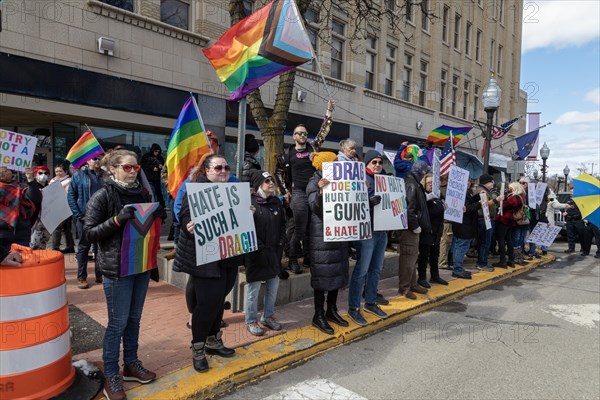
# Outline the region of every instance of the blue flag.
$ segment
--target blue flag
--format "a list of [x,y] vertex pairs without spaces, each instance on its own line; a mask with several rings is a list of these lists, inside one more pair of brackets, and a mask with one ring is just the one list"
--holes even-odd
[[517,160],[525,160],[529,155],[533,149],[538,138],[539,133],[539,129],[535,129],[537,130],[532,131],[516,139],[517,149],[516,153],[518,157]]

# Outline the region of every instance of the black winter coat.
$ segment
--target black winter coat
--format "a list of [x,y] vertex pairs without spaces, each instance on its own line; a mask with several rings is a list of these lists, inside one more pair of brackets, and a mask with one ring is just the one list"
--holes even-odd
[[438,198],[433,198],[427,202],[428,212],[430,219],[431,228],[431,232],[422,231],[419,238],[419,243],[431,246],[439,242],[443,229],[444,205],[442,200]]
[[477,236],[478,228],[478,211],[481,207],[480,198],[479,194],[475,195],[468,189],[465,201],[466,210],[463,215],[463,220],[461,224],[453,222],[452,225],[453,234],[458,238],[463,239],[473,239]]
[[[243,264],[243,255],[233,257],[198,266],[196,263],[196,245],[194,235],[188,232],[187,225],[191,220],[191,215],[189,207],[189,202],[187,198],[183,200],[181,209],[179,214],[180,234],[176,250],[176,256],[174,262],[173,270],[179,272],[183,272],[198,278],[221,278],[221,268],[236,268]],[[203,175],[195,182],[209,182]]]
[[425,192],[422,186],[417,180],[412,173],[408,173],[404,178],[406,194],[408,223],[408,229],[413,230],[421,228],[421,233],[432,234],[432,230],[425,193]]
[[85,212],[83,232],[91,243],[98,243],[98,250],[96,264],[101,270],[103,275],[110,278],[119,278],[121,255],[122,227],[117,226],[113,218],[120,212],[124,205],[136,203],[146,203],[151,202],[151,196],[144,188],[126,189],[119,186],[109,178],[104,186],[93,194],[89,201]]
[[244,164],[243,162],[241,181],[244,182],[250,182],[250,175],[252,170],[261,170],[262,168],[261,166],[253,155],[245,151]]
[[315,290],[329,291],[339,289],[347,286],[349,278],[349,251],[347,242],[324,242],[323,237],[323,197],[318,186],[318,182],[322,177],[322,173],[318,170],[310,179],[306,190],[308,198],[308,202],[311,214],[309,230],[311,285]]
[[142,156],[141,165],[147,178],[151,182],[160,182],[161,174],[161,170],[165,163],[164,159],[160,153],[157,157],[154,154],[154,150],[161,150],[159,145],[153,144],[150,151]]
[[258,246],[258,250],[254,252],[246,254],[244,262],[246,274],[246,278],[248,282],[264,281],[276,277],[281,271],[281,256],[285,239],[285,227],[286,225],[283,207],[278,197],[271,196],[266,199],[261,198],[257,193],[253,193],[251,197],[252,204],[256,209],[254,217]]

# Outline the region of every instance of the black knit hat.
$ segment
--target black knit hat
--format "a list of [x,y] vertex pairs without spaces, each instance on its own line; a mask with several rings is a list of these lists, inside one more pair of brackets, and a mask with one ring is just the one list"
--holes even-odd
[[259,149],[259,144],[258,142],[252,134],[246,134],[245,137],[245,142],[244,147],[245,145],[245,151],[252,154],[256,153]]
[[372,160],[376,158],[380,158],[383,162],[383,157],[378,151],[374,150],[368,150],[364,158],[364,161],[365,165],[368,165]]
[[494,178],[490,175],[486,174],[484,174],[479,177],[479,184],[482,185],[483,185],[490,182],[494,182]]
[[250,183],[255,190],[258,190],[259,188],[265,180],[272,177],[270,173],[267,171],[255,170],[251,170],[250,173]]

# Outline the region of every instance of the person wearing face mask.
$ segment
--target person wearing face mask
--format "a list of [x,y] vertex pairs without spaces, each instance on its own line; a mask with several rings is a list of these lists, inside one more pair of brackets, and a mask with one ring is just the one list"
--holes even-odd
[[[50,239],[50,234],[41,221],[41,202],[39,207],[37,207],[32,217],[33,224],[30,247],[35,250],[41,250],[46,249],[47,244]],[[39,187],[40,191],[47,186],[50,172],[47,166],[37,166],[34,170],[35,182]]]
[[257,316],[259,292],[262,280],[265,282],[264,305],[264,311],[260,321],[261,325],[272,330],[279,331],[283,327],[274,319],[274,310],[279,282],[279,274],[281,270],[281,259],[280,255],[285,241],[285,217],[282,204],[276,194],[276,186],[273,178],[268,172],[259,170],[251,170],[249,176],[250,182],[254,190],[251,194],[251,203],[255,207],[254,218],[258,247],[257,251],[246,254],[244,263],[247,283],[246,289],[245,320],[247,329],[253,336],[260,336],[264,335],[264,329],[258,324],[259,320]]
[[[75,252],[75,246],[71,228],[72,226],[72,217],[70,217],[62,222],[51,235],[51,246],[52,250],[60,251],[66,254]],[[55,167],[55,177],[50,180],[49,184],[59,181],[67,194],[71,180],[71,176],[69,174],[68,161]],[[64,232],[66,243],[66,249],[60,250],[61,237]]]

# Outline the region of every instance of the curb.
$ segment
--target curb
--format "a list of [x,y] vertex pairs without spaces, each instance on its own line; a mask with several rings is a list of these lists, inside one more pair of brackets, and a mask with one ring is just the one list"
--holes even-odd
[[362,313],[370,324],[362,327],[350,321],[350,327],[342,328],[334,325],[337,332],[333,335],[326,335],[310,325],[294,329],[236,349],[236,355],[232,360],[209,356],[210,369],[208,373],[197,373],[191,365],[160,377],[154,384],[137,386],[127,391],[127,398],[132,399],[171,399],[212,398],[222,395],[238,386],[257,381],[273,373],[303,362],[321,353],[358,339],[371,335],[412,316],[478,291],[489,286],[553,262],[556,257],[548,255],[537,261],[532,261],[528,265],[506,270],[498,269],[489,273],[485,272],[474,274],[472,280],[453,280],[449,286],[433,286],[426,296],[418,295],[417,300],[409,300],[400,296],[390,299],[390,304],[381,308],[388,313],[389,318],[382,320],[368,313]]

